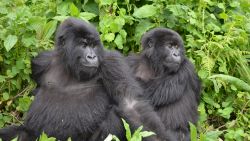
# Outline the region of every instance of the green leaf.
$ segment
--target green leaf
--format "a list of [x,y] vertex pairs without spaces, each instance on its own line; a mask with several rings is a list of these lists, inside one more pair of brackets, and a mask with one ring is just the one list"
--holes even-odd
[[86,12],[81,12],[80,14],[80,18],[84,19],[82,20],[87,20],[88,21],[96,17],[97,15],[92,13]]
[[11,140],[12,141],[18,141],[18,138],[17,137]]
[[23,36],[21,42],[22,40],[23,45],[26,47],[30,47],[32,45],[36,45],[37,42],[35,41],[37,41],[35,37],[36,36],[28,35],[29,34]]
[[217,75],[213,75],[208,78],[211,79],[216,79],[214,78],[218,79],[217,78],[221,79],[226,82],[233,84],[238,88],[242,90],[249,91],[250,93],[250,85],[242,80],[238,78],[228,75],[220,74],[215,74]]
[[219,71],[224,73],[228,73],[227,66],[226,62],[221,62],[219,65]]
[[221,19],[227,20],[229,16],[224,12],[222,13],[220,13],[219,16]]
[[149,131],[144,131],[140,132],[140,135],[144,138],[154,135],[157,135],[153,132]]
[[206,135],[205,137],[204,133],[200,133],[200,136],[199,141],[206,141]]
[[19,98],[17,110],[24,112],[26,112],[28,110],[31,103],[31,101],[30,97],[26,96]]
[[3,93],[3,98],[4,100],[8,100],[9,98],[9,94],[6,92]]
[[151,5],[145,5],[135,10],[135,12],[133,14],[134,17],[141,18],[147,18],[153,16],[157,13],[157,8],[155,6]]
[[100,1],[99,5],[101,6],[108,5],[112,5],[114,1],[115,0],[100,0],[99,3]]
[[224,3],[220,3],[219,2],[218,7],[225,11],[225,8]]
[[209,74],[206,70],[202,69],[198,71],[198,73],[199,77],[203,79],[207,78]]
[[75,7],[74,3],[71,3],[70,6],[70,12],[71,16],[73,16],[78,17],[80,13],[80,12],[76,6]]
[[[131,140],[132,141],[141,141],[142,140],[142,136],[141,132],[143,128],[143,126],[140,126],[133,134]],[[147,134],[146,132],[145,134]]]
[[99,15],[99,9],[98,4],[94,1],[92,1],[88,0],[87,3],[86,2],[83,6],[84,11],[86,12],[95,13],[93,14]]
[[136,130],[133,134],[132,137],[136,137],[136,138],[140,136],[140,132],[142,131],[143,127],[144,126],[141,126],[137,129]]
[[135,38],[137,39],[135,39],[138,45],[139,43],[140,45],[141,36],[148,30],[154,27],[155,25],[155,24],[151,22],[147,19],[143,20],[141,20],[137,26],[136,25],[135,34]]
[[29,29],[34,30],[37,32],[44,26],[46,22],[46,18],[42,17],[34,16],[30,18],[29,21],[29,27],[28,25]]
[[207,115],[204,102],[201,102],[199,105],[198,109],[200,116],[199,117],[199,121],[202,122],[206,121],[207,119]]
[[16,68],[20,70],[25,68],[25,64],[24,64],[23,60],[20,60],[16,61]]
[[61,22],[67,19],[69,16],[57,16],[53,17],[53,19]]
[[127,34],[127,32],[126,31],[122,29],[120,32],[119,32],[123,39],[126,40]]
[[57,14],[59,15],[66,16],[68,14],[69,8],[69,2],[64,2],[60,3],[57,7]]
[[230,117],[231,112],[232,113],[234,109],[231,107],[227,107],[224,109],[219,109],[218,112],[221,116],[227,119],[231,118]]
[[0,54],[0,62],[3,62],[3,58]]
[[213,98],[210,98],[212,97],[208,94],[204,94],[203,97],[204,102],[205,102],[211,105],[212,106],[217,107],[215,108],[220,108],[220,105],[213,100]]
[[226,108],[227,107],[232,106],[232,105],[234,101],[235,100],[233,96],[228,96],[224,102],[222,102],[222,107]]
[[195,125],[190,122],[189,121],[190,128],[190,132],[191,136],[190,134],[191,140],[192,141],[197,141],[197,130],[195,126]]
[[53,20],[53,21],[48,22],[45,26],[44,30],[43,39],[47,40],[50,39],[50,38],[56,30],[57,25],[57,21]]
[[43,132],[39,139],[39,141],[56,141],[56,138],[52,137],[49,137]]
[[127,140],[130,140],[131,138],[131,132],[129,124],[123,119],[122,120],[123,124],[126,131],[126,136]]
[[114,18],[116,19],[110,23],[110,28],[111,32],[115,33],[120,31],[121,29],[122,31],[122,28],[125,24],[125,20],[122,18],[120,17],[116,17],[118,18]]
[[123,49],[123,40],[121,35],[119,34],[118,34],[115,39],[114,41],[118,48],[119,49]]
[[120,141],[119,138],[118,139],[115,135],[109,134],[104,141],[111,141],[115,140],[116,141]]
[[115,34],[113,33],[109,33],[104,35],[104,39],[109,42],[113,41],[115,37]]
[[112,139],[116,141],[120,141],[120,139],[114,135],[113,134]]
[[17,36],[13,35],[8,35],[4,42],[4,46],[7,52],[9,52],[17,42],[18,39]]
[[6,76],[0,75],[0,81],[1,83],[5,81]]
[[206,141],[214,141],[218,140],[218,137],[224,132],[220,131],[208,131],[206,134]]
[[239,7],[240,5],[241,4],[237,1],[232,1],[230,4],[231,7]]

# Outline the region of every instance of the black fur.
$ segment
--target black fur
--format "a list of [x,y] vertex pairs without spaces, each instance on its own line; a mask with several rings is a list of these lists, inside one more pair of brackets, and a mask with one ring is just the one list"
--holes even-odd
[[[130,55],[127,59],[134,72],[136,78],[140,83],[144,89],[144,93],[143,97],[146,97],[151,103],[160,117],[166,128],[171,130],[178,140],[183,141],[190,140],[189,131],[189,122],[196,124],[198,117],[198,112],[197,110],[200,99],[201,87],[201,83],[195,71],[194,67],[190,61],[185,56],[185,52],[183,43],[182,39],[179,34],[172,30],[164,28],[156,28],[144,34],[142,38],[142,43],[143,51],[138,55]],[[172,63],[169,58],[169,50],[165,48],[168,43],[174,46],[178,47],[180,58],[181,56],[179,63]]]
[[[32,60],[32,77],[36,82],[38,87],[35,92],[35,99],[31,105],[24,122],[23,126],[14,126],[6,128],[0,130],[0,137],[5,141],[9,140],[18,135],[20,141],[34,141],[43,131],[49,136],[55,137],[59,140],[64,141],[70,137],[74,141],[101,141],[105,139],[109,133],[117,135],[123,141],[125,140],[125,133],[121,118],[127,120],[133,129],[143,125],[145,129],[153,131],[158,135],[146,139],[149,141],[156,141],[165,140],[172,137],[165,132],[165,128],[156,113],[154,113],[150,105],[139,99],[135,99],[136,95],[141,94],[142,90],[139,85],[133,77],[128,66],[121,55],[115,52],[104,51],[102,43],[100,41],[99,35],[95,28],[83,21],[72,18],[69,18],[61,24],[57,31],[56,38],[56,46],[55,50],[40,53],[37,57]],[[98,62],[92,63],[81,61],[85,59],[86,49],[92,50],[86,52],[96,54],[98,58]],[[92,67],[86,67],[85,64],[92,65]]]

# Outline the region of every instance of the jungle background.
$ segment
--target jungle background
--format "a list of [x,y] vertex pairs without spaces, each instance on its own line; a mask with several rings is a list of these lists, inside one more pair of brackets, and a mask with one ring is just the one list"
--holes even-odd
[[187,56],[195,65],[197,71],[203,83],[202,101],[199,106],[200,118],[197,127],[191,126],[192,140],[209,141],[221,140],[228,141],[245,141],[250,140],[250,0],[94,0],[0,0],[0,128],[12,124],[21,124],[30,104],[34,98],[31,93],[36,84],[31,80],[30,60],[40,52],[46,50],[51,50],[54,46],[54,34],[58,24],[69,16],[73,16],[90,22],[96,26],[101,35],[101,39],[107,49],[115,49],[126,55],[130,52],[140,52],[141,48],[140,43],[141,36],[148,30],[155,27],[165,27],[170,28],[178,32],[184,40],[185,47]]

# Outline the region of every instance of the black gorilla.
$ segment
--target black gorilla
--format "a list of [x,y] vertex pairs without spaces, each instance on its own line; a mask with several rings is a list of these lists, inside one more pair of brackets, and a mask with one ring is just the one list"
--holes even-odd
[[133,70],[136,78],[140,83],[144,89],[145,93],[143,96],[147,98],[151,103],[162,120],[162,121],[167,129],[170,129],[177,139],[181,141],[184,140],[190,140],[189,131],[189,122],[196,123],[198,118],[198,113],[197,108],[199,103],[200,97],[201,87],[201,83],[195,71],[193,66],[189,60],[185,56],[185,52],[183,43],[182,39],[179,34],[172,30],[164,28],[155,28],[144,34],[141,41],[143,49],[140,55],[130,55],[127,59]]
[[86,22],[73,18],[69,18],[62,23],[58,29],[56,35],[56,46],[55,50],[41,53],[32,60],[32,78],[37,82],[37,86],[35,98],[31,105],[24,122],[23,126],[12,126],[0,130],[0,136],[4,141],[12,138],[18,136],[20,141],[34,141],[43,131],[49,136],[55,137],[59,140],[64,141],[70,137],[74,141],[102,141],[109,133],[117,135],[121,140],[125,140],[125,133],[124,128],[121,122],[121,118],[125,118],[132,127],[136,128],[143,124],[145,130],[151,130],[159,136],[154,136],[146,139],[152,141],[166,140],[168,137],[166,130],[157,114],[153,110],[150,105],[141,100],[135,99],[136,95],[142,93],[142,90],[132,76],[128,66],[120,54],[116,52],[112,52],[104,51],[103,46],[100,40],[99,35],[95,28]]

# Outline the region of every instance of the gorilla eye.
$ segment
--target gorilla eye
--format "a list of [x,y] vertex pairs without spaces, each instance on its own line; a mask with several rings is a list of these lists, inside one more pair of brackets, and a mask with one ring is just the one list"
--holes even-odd
[[87,40],[85,39],[81,39],[78,41],[80,46],[82,47],[86,47],[87,45]]
[[81,44],[84,48],[85,46],[86,48],[87,44],[86,42],[82,42]]

